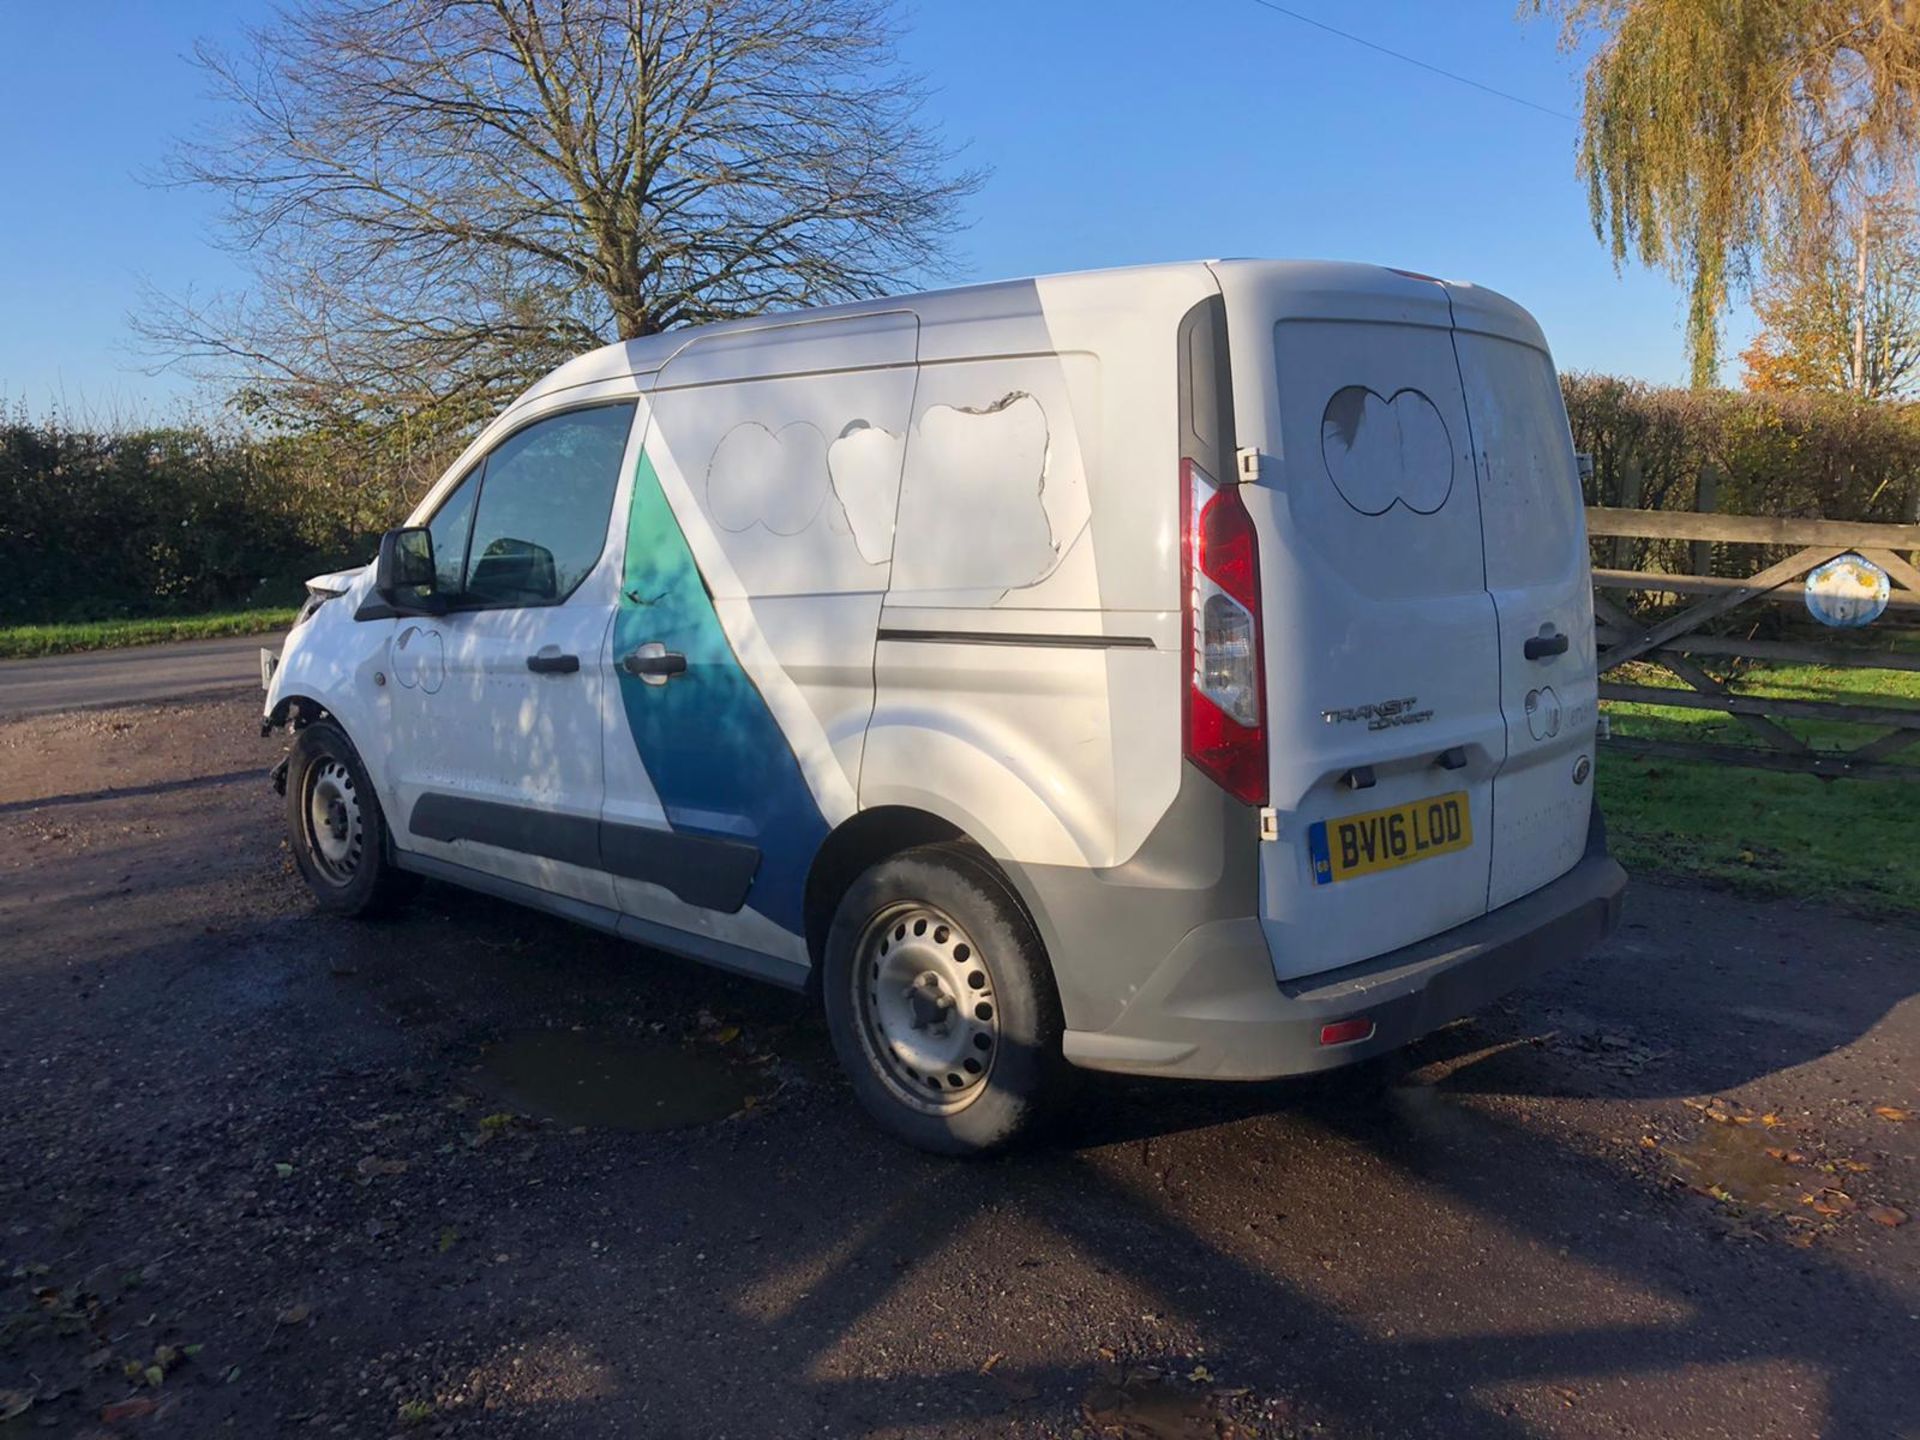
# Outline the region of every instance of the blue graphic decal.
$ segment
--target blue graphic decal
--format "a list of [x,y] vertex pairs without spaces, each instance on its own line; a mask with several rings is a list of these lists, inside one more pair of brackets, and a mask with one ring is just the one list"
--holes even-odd
[[643,452],[633,489],[621,599],[614,627],[615,660],[652,641],[685,655],[688,670],[660,686],[617,671],[625,713],[641,759],[675,831],[745,840],[759,847],[762,858],[746,903],[790,931],[801,933],[806,873],[829,829],[783,731],[731,648],[692,554],[650,461]]

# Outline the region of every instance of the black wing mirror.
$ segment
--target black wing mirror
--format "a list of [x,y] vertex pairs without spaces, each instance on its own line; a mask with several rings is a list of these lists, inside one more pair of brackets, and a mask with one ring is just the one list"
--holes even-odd
[[437,574],[432,537],[426,527],[402,527],[385,532],[381,539],[376,567],[375,592],[395,610],[414,613],[436,613],[445,608],[445,601],[437,592]]

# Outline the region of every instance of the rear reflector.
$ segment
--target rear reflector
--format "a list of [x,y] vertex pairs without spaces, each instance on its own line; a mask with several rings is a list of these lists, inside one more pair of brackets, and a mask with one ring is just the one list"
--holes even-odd
[[1341,1045],[1371,1038],[1375,1032],[1375,1024],[1369,1018],[1361,1017],[1331,1023],[1324,1026],[1320,1033],[1320,1045],[1325,1046]]

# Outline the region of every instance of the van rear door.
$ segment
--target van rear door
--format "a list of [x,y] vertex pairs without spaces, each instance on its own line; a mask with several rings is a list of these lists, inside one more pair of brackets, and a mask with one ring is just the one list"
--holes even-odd
[[1500,704],[1506,731],[1505,759],[1493,786],[1490,906],[1499,907],[1570,871],[1584,853],[1591,803],[1590,767],[1597,711],[1590,566],[1581,493],[1562,394],[1541,333],[1529,316],[1506,299],[1472,286],[1449,283],[1460,371],[1475,452],[1487,576],[1499,627]]
[[1505,755],[1498,624],[1486,586],[1474,443],[1445,290],[1439,285],[1364,266],[1229,261],[1215,266],[1227,308],[1237,442],[1263,453],[1261,482],[1241,489],[1259,536],[1271,804],[1279,835],[1262,848],[1262,915],[1277,974],[1284,979],[1360,961],[1475,918],[1487,910],[1496,823],[1493,782]]

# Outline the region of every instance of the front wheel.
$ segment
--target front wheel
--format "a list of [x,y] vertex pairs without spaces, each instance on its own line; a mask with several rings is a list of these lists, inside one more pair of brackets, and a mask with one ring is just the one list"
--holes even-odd
[[296,864],[321,909],[338,915],[361,916],[386,912],[411,896],[418,880],[394,867],[389,858],[385,820],[363,765],[343,731],[329,721],[319,721],[296,731],[289,762],[286,789],[289,842]]
[[823,999],[835,1051],[865,1109],[888,1131],[918,1148],[945,1154],[980,1154],[1003,1148],[1034,1128],[1061,1100],[1070,1073],[1060,1051],[1063,1022],[1056,990],[1038,935],[1001,878],[979,857],[954,847],[925,847],[891,858],[866,871],[842,898],[829,933],[823,967]]

